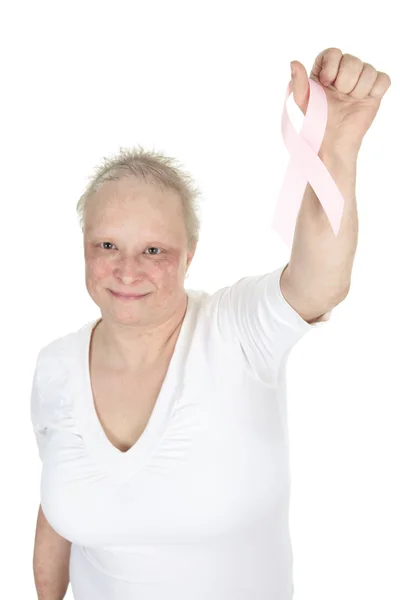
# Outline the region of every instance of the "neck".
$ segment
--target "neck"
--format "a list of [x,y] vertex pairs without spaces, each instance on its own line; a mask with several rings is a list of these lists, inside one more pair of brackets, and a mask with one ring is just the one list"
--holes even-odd
[[96,326],[93,332],[92,345],[96,347],[96,353],[97,361],[106,368],[135,373],[142,372],[152,368],[160,360],[164,359],[166,354],[175,346],[187,308],[187,297],[185,293],[184,300],[166,320],[153,326],[142,327],[134,325],[124,326],[102,318]]

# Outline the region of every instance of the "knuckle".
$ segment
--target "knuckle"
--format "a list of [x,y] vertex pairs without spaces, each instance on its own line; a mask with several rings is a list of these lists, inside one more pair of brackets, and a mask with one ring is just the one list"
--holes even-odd
[[387,73],[383,72],[378,72],[379,76],[381,76],[382,79],[386,81],[386,82],[389,86],[391,85],[391,81],[390,77]]
[[343,62],[345,62],[347,67],[348,66],[357,69],[364,64],[362,60],[355,56],[347,53],[343,55]]
[[323,52],[326,53],[333,54],[337,54],[342,55],[342,51],[338,48],[334,47],[331,47],[327,49]]
[[364,71],[365,71],[372,74],[378,74],[377,70],[372,65],[368,63],[364,63]]

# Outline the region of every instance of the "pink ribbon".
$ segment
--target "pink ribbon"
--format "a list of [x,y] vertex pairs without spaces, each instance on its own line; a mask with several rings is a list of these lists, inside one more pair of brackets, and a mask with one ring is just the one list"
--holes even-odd
[[292,92],[288,84],[281,123],[281,129],[284,141],[291,157],[275,211],[272,226],[288,246],[292,246],[297,217],[308,181],[316,194],[327,215],[336,236],[338,235],[344,207],[344,199],[331,175],[318,155],[326,129],[327,119],[327,100],[324,88],[313,80],[309,78],[310,94],[307,110],[301,130],[298,135],[290,120],[286,108],[287,100]]

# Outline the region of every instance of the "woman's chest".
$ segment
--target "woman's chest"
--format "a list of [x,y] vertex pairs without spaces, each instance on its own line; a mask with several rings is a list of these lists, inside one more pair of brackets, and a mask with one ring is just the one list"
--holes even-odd
[[100,423],[110,443],[123,452],[129,450],[137,441],[145,429],[152,413],[164,381],[168,366],[165,359],[150,370],[134,373],[126,373],[114,371],[94,364],[91,371],[91,385],[95,409]]
[[[43,507],[48,520],[61,535],[81,545],[127,544],[134,540],[149,542],[159,537],[165,541],[205,536],[228,535],[259,523],[265,513],[272,512],[286,494],[286,451],[277,403],[263,393],[257,396],[232,373],[228,381],[225,377],[215,378],[215,371],[201,372],[201,382],[197,376],[184,378],[183,385],[174,379],[159,397],[164,403],[166,411],[158,412],[159,419],[153,422],[156,426],[144,433],[140,443],[135,445],[136,454],[115,453],[93,426],[82,429],[83,437],[55,432],[53,439],[53,451],[44,471],[42,490]],[[131,445],[145,423],[163,380],[162,370],[138,379],[103,372],[96,375],[94,368],[92,376],[97,408],[105,430],[115,443]]]

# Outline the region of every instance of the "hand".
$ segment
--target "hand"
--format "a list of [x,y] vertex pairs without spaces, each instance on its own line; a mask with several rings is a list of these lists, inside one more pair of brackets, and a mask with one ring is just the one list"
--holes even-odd
[[[328,114],[326,130],[321,149],[343,152],[350,151],[357,153],[360,147],[364,136],[371,125],[376,115],[383,97],[391,84],[390,78],[386,73],[378,71],[371,65],[350,54],[343,54],[339,48],[328,48],[320,53],[315,60],[310,76],[311,79],[323,86],[328,101]],[[290,84],[294,100],[305,116],[309,99],[309,84],[306,69],[299,61],[292,61],[295,72]]]

